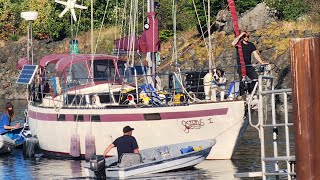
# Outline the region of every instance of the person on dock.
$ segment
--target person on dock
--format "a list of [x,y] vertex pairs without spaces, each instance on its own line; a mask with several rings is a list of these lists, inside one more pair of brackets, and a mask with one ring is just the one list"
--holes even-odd
[[241,71],[240,57],[239,57],[237,45],[240,40],[243,52],[243,56],[246,67],[246,75],[250,78],[252,82],[248,85],[248,91],[249,95],[253,90],[257,80],[258,80],[258,75],[255,69],[252,65],[252,61],[251,56],[253,54],[255,58],[259,63],[264,64],[266,63],[261,59],[261,58],[256,47],[253,43],[249,41],[249,33],[245,31],[244,31],[237,37],[236,37],[232,43],[232,46],[237,48],[237,61],[238,69],[237,69],[240,79],[240,88],[239,86],[240,92],[240,96],[244,95],[245,87]]
[[11,102],[7,102],[4,109],[6,111],[1,115],[0,120],[0,134],[3,134],[10,130],[14,130],[15,129],[20,128],[20,123],[18,123],[14,126],[12,126],[10,125],[13,117],[14,117],[14,113],[13,106]]
[[108,152],[112,149],[112,148],[117,147],[118,159],[119,160],[123,153],[139,153],[139,148],[136,139],[132,136],[132,132],[134,129],[129,126],[125,126],[123,129],[123,136],[119,137],[112,143],[107,147],[103,154],[104,157],[106,157]]

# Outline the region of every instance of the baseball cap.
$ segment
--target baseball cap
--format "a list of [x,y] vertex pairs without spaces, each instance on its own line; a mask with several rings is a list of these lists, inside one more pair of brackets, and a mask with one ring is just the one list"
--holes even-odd
[[126,133],[130,131],[134,130],[134,128],[132,128],[129,126],[125,126],[123,129],[123,133]]

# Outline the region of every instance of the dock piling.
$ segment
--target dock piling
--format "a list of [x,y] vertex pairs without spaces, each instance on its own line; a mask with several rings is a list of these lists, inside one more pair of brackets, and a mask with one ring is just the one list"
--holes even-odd
[[295,143],[296,167],[297,179],[320,179],[320,173],[320,131],[319,132],[320,125],[320,83],[318,82],[320,77],[320,38],[298,38],[291,40],[290,44],[292,83],[292,94],[293,112]]

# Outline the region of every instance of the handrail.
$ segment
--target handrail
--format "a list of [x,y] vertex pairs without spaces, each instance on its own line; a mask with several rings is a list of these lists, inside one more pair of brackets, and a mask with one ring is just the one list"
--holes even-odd
[[261,95],[274,94],[290,93],[292,93],[292,90],[290,89],[278,89],[276,90],[261,91],[260,93]]
[[252,92],[250,95],[250,97],[248,101],[248,109],[247,107],[248,112],[249,124],[253,127],[258,130],[259,134],[259,139],[260,137],[260,130],[259,128],[260,122],[259,120],[255,126],[252,122],[251,113],[251,104],[253,97],[257,90],[258,84],[259,83],[256,83]]

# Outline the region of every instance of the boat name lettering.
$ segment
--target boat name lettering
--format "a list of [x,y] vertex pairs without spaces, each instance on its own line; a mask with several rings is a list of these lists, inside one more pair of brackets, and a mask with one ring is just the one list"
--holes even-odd
[[189,133],[190,129],[199,129],[206,124],[202,121],[202,119],[198,120],[189,120],[185,121],[185,120],[182,121],[182,125],[185,127],[184,131],[186,132],[184,133]]
[[208,119],[209,123],[209,124],[213,123],[212,118],[210,118]]

